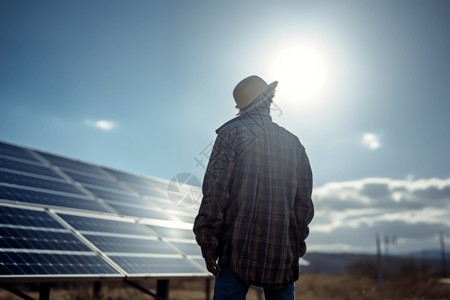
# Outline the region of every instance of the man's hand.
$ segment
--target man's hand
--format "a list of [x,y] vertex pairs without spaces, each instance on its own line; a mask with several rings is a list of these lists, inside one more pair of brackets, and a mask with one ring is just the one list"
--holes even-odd
[[207,269],[210,272],[217,278],[220,276],[220,272],[221,270],[220,266],[216,263],[216,259],[214,258],[205,258],[205,261]]

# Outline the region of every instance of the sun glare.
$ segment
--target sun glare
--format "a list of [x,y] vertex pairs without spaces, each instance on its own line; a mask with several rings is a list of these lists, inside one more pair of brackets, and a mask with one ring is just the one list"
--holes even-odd
[[277,96],[285,98],[287,102],[303,104],[313,102],[323,92],[326,87],[328,74],[327,64],[323,55],[317,47],[307,43],[298,42],[298,43],[282,48],[274,58],[271,72],[274,79],[279,81],[277,92]]

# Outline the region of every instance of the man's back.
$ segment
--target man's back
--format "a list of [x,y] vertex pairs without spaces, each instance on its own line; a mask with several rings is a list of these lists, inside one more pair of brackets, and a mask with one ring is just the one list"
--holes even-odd
[[[224,190],[229,194],[222,198],[221,208],[223,221],[219,245],[220,251],[219,256],[222,263],[248,283],[273,288],[280,288],[297,279],[299,270],[298,263],[299,256],[303,255],[304,243],[302,236],[307,237],[309,227],[299,228],[297,220],[302,213],[308,214],[310,209],[308,202],[301,208],[302,201],[295,202],[300,180],[306,186],[312,186],[310,170],[305,151],[298,138],[272,121],[266,110],[255,110],[236,118],[218,130],[218,136],[204,182],[204,197],[217,199]],[[301,166],[309,172],[303,175]],[[200,208],[199,216],[203,213]]]

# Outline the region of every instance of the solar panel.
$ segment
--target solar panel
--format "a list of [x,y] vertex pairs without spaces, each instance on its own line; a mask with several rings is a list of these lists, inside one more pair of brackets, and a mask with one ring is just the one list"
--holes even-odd
[[2,158],[0,161],[0,168],[5,169],[12,171],[17,171],[41,175],[48,177],[52,177],[54,178],[61,179],[61,177],[55,172],[49,168],[39,163],[23,162],[6,158]]
[[141,198],[131,193],[124,190],[123,191],[115,190],[107,190],[99,188],[87,187],[86,185],[86,189],[96,196],[105,200],[114,200],[119,202],[123,202],[123,204],[129,203],[133,203],[145,205],[148,205],[148,202]]
[[146,185],[149,183],[148,182],[144,177],[124,172],[107,168],[103,168],[103,170],[104,170],[113,176],[120,181],[130,183],[134,183],[139,184]]
[[47,191],[39,191],[27,188],[28,187],[17,187],[3,186],[0,182],[0,199],[9,200],[26,203],[39,204],[43,206],[56,206],[101,212],[111,212],[99,203],[85,196],[79,195],[70,195],[62,193]]
[[174,214],[174,218],[175,218],[183,222],[188,223],[193,223],[195,218],[195,216],[189,215],[178,214]]
[[195,241],[194,239],[192,242],[179,242],[171,241],[170,243],[178,249],[179,249],[185,254],[191,256],[200,256],[202,255],[201,250]]
[[100,176],[100,177],[104,176],[104,175],[99,168],[93,165],[89,164],[83,162],[62,157],[42,152],[35,151],[40,155],[46,159],[53,164],[63,169],[71,170],[80,171],[87,174]]
[[111,258],[119,264],[127,273],[134,274],[153,274],[153,276],[163,276],[179,274],[193,274],[204,273],[205,271],[190,261],[185,259],[180,256],[176,257],[157,257],[148,256],[150,257],[140,256],[111,256]]
[[[89,241],[110,258],[130,275],[158,273],[153,268],[154,264],[153,260],[156,256],[160,259],[169,259],[168,261],[172,263],[175,258],[175,262],[189,266],[190,273],[203,273],[206,271],[200,268],[182,256],[201,254],[198,246],[197,253],[192,249],[194,246],[193,234],[191,230],[170,227],[150,226],[144,225],[129,221],[125,221],[118,219],[112,219],[88,217],[77,215],[63,214],[59,214],[59,216],[80,232]],[[170,241],[170,237],[167,239],[164,233],[169,233],[173,237],[186,237],[185,243],[174,243]],[[143,264],[140,267],[133,265],[139,262]],[[181,268],[177,273],[186,273]],[[176,231],[180,231],[180,235],[176,235]],[[189,249],[188,253],[183,251]],[[188,235],[188,230],[192,233]],[[139,258],[146,258],[142,260]]]
[[49,217],[49,215],[45,212],[40,210],[24,209],[10,206],[6,206],[0,205],[0,225],[5,226],[31,227],[38,228],[44,228],[65,229],[62,225],[55,220]]
[[106,253],[140,253],[145,254],[149,253],[156,254],[178,254],[178,252],[162,242],[155,237],[154,239],[140,238],[121,237],[115,236],[104,236],[85,234],[84,236],[96,246],[101,250]]
[[122,205],[122,203],[118,203],[113,201],[108,201],[108,204],[116,210],[120,215],[127,216],[131,216],[141,218],[164,220],[168,221],[170,220],[174,220],[174,218],[170,216],[163,212],[157,210],[151,209],[145,206],[140,206]]
[[0,248],[31,249],[63,250],[72,251],[89,251],[90,249],[70,232],[64,232],[44,230],[32,229],[6,228],[0,228]]
[[148,236],[149,232],[145,230],[142,226],[133,222],[127,222],[123,221],[100,218],[83,216],[66,214],[61,214],[60,212],[59,216],[63,218],[67,222],[74,228],[80,231],[112,233],[120,234],[135,235],[139,235]]
[[0,205],[0,258],[0,265],[3,274],[13,275],[58,274],[92,274],[91,270],[95,270],[94,274],[117,274],[117,272],[103,260],[90,248],[66,228],[45,211],[33,209],[29,209]]
[[89,176],[75,172],[71,171],[64,171],[64,172],[76,181],[82,184],[84,184],[92,186],[98,186],[102,187],[107,188],[117,189],[118,185],[118,183],[106,177],[106,176],[102,178],[95,176]]
[[82,275],[101,274],[103,277],[106,274],[117,275],[117,272],[94,253],[35,253],[2,251],[0,254],[0,265],[1,275],[65,275],[69,274],[74,275]]
[[136,175],[59,156],[0,142],[0,282],[5,278],[41,275],[50,276],[80,276],[138,278],[152,276],[207,276],[208,273],[203,264],[199,264],[201,253],[191,229],[197,207],[178,207],[169,197],[167,180]]
[[103,169],[109,173],[119,181],[138,193],[138,194],[148,196],[150,197],[167,198],[167,183],[161,181],[156,179],[152,179],[141,176],[134,175],[106,168]]
[[148,225],[149,228],[160,236],[168,238],[194,240],[195,236],[192,230],[188,229],[173,228],[167,227],[156,226]]
[[22,186],[44,189],[69,193],[83,195],[83,193],[69,182],[63,180],[51,179],[46,179],[35,176],[22,174],[0,170],[0,182],[5,183]]
[[30,161],[38,161],[38,160],[24,149],[20,147],[14,145],[3,143],[1,143],[0,152],[0,156],[7,156],[9,157],[22,159]]
[[134,183],[125,182],[124,184],[139,194],[144,196],[158,198],[162,198],[164,199],[167,195],[167,190],[159,189],[152,189],[151,186],[147,185],[143,185]]

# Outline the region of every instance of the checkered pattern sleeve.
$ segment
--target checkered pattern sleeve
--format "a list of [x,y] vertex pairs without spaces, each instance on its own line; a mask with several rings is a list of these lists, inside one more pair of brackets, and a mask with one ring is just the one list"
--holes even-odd
[[230,191],[233,178],[235,163],[235,152],[229,147],[225,136],[219,135],[216,140],[213,147],[205,175],[202,188],[203,196],[202,202],[197,216],[195,220],[193,229],[196,236],[197,243],[201,246],[203,258],[217,258],[219,255],[219,248],[220,238],[222,234],[221,230],[223,226],[223,213],[228,205],[230,198]]

